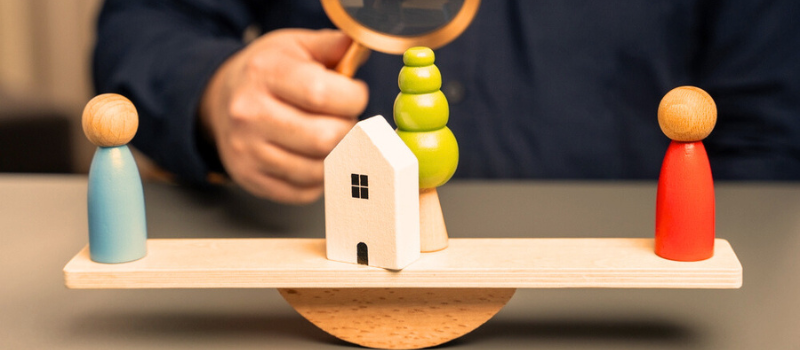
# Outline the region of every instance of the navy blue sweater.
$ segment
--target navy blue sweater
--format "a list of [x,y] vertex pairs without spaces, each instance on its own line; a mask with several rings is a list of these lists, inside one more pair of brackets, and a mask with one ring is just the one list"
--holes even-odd
[[[658,103],[667,91],[681,85],[694,85],[707,90],[716,101],[719,114],[716,128],[705,141],[715,179],[800,180],[800,1],[735,0],[725,1],[699,0],[484,0],[474,21],[461,37],[435,52],[452,112],[448,125],[458,138],[461,156],[456,177],[491,178],[604,179],[656,179],[669,141],[660,131],[656,115]],[[215,150],[198,139],[197,108],[206,83],[220,63],[244,46],[241,37],[246,28],[255,26],[262,32],[288,27],[320,28],[332,26],[316,0],[251,1],[235,0],[108,0],[101,11],[93,74],[98,92],[118,92],[132,99],[140,112],[140,129],[132,143],[168,170],[193,183],[203,182],[208,171],[223,171]],[[356,76],[369,84],[371,97],[365,116],[381,114],[391,119],[401,57],[374,53]]]

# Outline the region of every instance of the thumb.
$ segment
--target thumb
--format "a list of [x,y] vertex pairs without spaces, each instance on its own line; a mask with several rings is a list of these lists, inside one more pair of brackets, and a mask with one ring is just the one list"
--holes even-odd
[[305,48],[313,60],[319,62],[328,68],[332,68],[336,66],[342,58],[353,40],[339,30],[324,29],[315,31],[306,31],[297,37],[299,44]]

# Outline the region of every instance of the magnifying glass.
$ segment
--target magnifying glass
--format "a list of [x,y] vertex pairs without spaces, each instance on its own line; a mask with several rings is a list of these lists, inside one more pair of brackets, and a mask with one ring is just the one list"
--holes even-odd
[[455,39],[468,27],[475,15],[479,6],[480,0],[320,0],[327,15],[336,26],[354,40],[335,70],[340,73],[352,77],[358,68],[367,58],[371,50],[392,54],[401,54],[410,47],[425,46],[435,49],[444,45]]

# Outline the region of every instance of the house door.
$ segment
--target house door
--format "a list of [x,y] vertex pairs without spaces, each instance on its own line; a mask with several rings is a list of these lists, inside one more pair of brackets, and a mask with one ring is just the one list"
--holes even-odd
[[369,264],[368,259],[368,248],[366,244],[362,242],[361,242],[357,244],[357,262],[358,264],[367,265]]

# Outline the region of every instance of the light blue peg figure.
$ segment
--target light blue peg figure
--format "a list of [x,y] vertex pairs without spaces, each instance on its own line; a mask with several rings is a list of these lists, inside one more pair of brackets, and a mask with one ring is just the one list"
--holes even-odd
[[105,263],[121,263],[136,260],[145,256],[147,235],[144,199],[141,179],[133,156],[127,145],[138,129],[138,116],[134,105],[125,97],[115,94],[105,94],[94,97],[85,107],[82,117],[82,128],[89,141],[98,147],[91,164],[88,181],[88,197],[89,244],[91,259],[96,262]]

